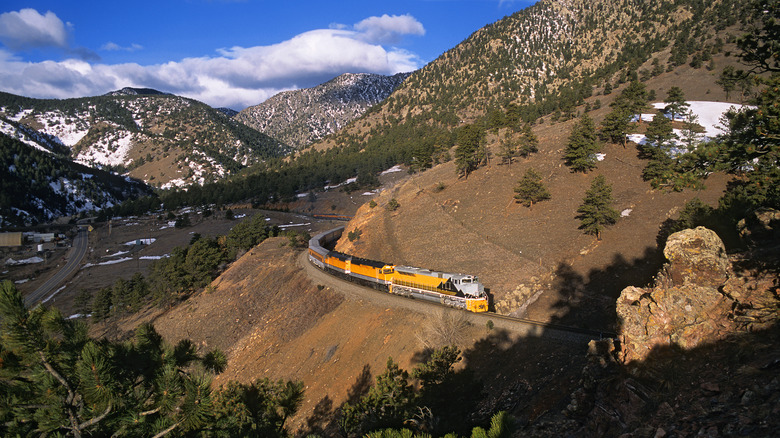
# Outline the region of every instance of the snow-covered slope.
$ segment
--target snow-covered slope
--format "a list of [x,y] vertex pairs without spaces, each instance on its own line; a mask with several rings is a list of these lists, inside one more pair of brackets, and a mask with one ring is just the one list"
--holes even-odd
[[0,131],[42,150],[54,151],[75,161],[92,167],[108,169],[144,180],[160,187],[174,180],[176,186],[219,179],[240,169],[268,158],[285,154],[289,148],[277,141],[232,119],[223,112],[196,101],[147,89],[132,89],[128,88],[102,96],[76,99],[56,100],[31,99],[0,92]]
[[[23,226],[50,221],[62,216],[70,216],[88,212],[93,212],[116,205],[129,198],[151,193],[149,188],[143,183],[75,163],[69,159],[44,148],[40,148],[36,143],[30,144],[16,137],[3,133],[0,136],[0,227],[9,226]],[[3,122],[2,127],[13,126]]]
[[[711,140],[718,136],[726,133],[721,120],[726,113],[733,108],[736,111],[742,109],[743,105],[734,103],[707,101],[688,101],[688,113],[693,116],[695,123],[701,127],[703,131],[696,135],[697,140],[701,142]],[[629,134],[627,137],[629,141],[639,144],[646,144],[646,139],[644,134]],[[656,102],[651,105],[658,110],[663,110],[666,105],[664,102]],[[643,121],[648,122],[652,120],[655,114],[642,114],[641,116]],[[675,133],[679,138],[683,138],[680,129],[675,129]],[[678,116],[675,120],[680,121],[684,120],[684,116]],[[684,143],[677,141],[681,145]]]
[[409,73],[400,73],[393,76],[385,76],[373,74],[351,74],[347,73],[316,87],[279,93],[261,104],[247,108],[236,115],[235,119],[271,136],[295,148],[300,149],[340,129],[354,119],[360,116],[369,108],[385,99],[408,77]]

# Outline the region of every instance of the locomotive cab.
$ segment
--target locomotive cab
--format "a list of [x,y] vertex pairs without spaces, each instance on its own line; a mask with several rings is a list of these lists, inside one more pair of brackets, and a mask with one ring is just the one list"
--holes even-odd
[[479,281],[476,276],[466,275],[453,280],[453,282],[460,293],[469,298],[480,298],[485,296],[484,287]]

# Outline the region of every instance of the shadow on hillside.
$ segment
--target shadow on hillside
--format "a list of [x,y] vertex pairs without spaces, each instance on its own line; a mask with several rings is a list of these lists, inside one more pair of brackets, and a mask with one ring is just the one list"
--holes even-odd
[[[426,430],[436,437],[453,431],[462,436],[470,436],[473,426],[488,426],[492,415],[500,411],[508,411],[520,436],[554,436],[617,437],[629,432],[636,436],[653,436],[660,428],[674,436],[712,435],[713,427],[722,435],[770,436],[780,425],[780,351],[780,325],[776,324],[765,330],[736,334],[722,340],[688,350],[673,346],[655,347],[644,361],[621,365],[605,355],[602,363],[587,355],[587,345],[583,342],[574,343],[541,337],[518,337],[505,330],[487,330],[479,341],[461,353],[462,365],[448,380],[433,392],[423,396],[420,405],[428,407],[433,414]],[[327,396],[320,400],[303,428],[295,435],[344,436],[339,428],[340,408]],[[349,391],[349,402],[354,403],[376,383],[367,364]],[[415,353],[418,358],[428,357],[425,351]],[[572,409],[572,398],[577,398],[579,405]]]
[[[341,406],[333,407],[333,402],[327,394],[316,405],[312,413],[305,421],[306,426],[298,430],[295,435],[304,437],[309,435],[326,436],[340,436],[340,430],[339,423]],[[365,364],[360,374],[356,377],[355,381],[348,391],[346,402],[354,405],[366,394],[374,383],[374,379],[369,364]]]
[[624,366],[614,363],[593,373],[596,377],[582,394],[579,412],[569,414],[580,422],[579,436],[602,437],[615,437],[627,434],[647,436],[659,436],[659,430],[664,430],[663,436],[739,436],[768,437],[775,436],[780,427],[780,366],[780,324],[775,323],[761,330],[734,333],[724,339],[687,350],[674,346],[654,347],[644,360],[632,362]]
[[554,303],[555,314],[551,319],[552,323],[587,329],[613,332],[617,329],[616,302],[622,290],[629,286],[643,287],[652,283],[655,276],[665,261],[661,250],[647,246],[642,257],[628,260],[620,254],[616,254],[609,265],[602,269],[593,269],[585,276],[575,270],[570,264],[563,262],[558,265],[554,273],[553,289],[558,298]]

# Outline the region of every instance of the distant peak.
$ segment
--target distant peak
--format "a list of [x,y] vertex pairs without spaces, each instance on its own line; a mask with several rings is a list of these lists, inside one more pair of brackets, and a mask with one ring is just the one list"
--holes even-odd
[[119,90],[117,90],[106,93],[107,96],[138,95],[171,95],[168,93],[162,92],[154,89],[148,88],[142,88],[126,87]]

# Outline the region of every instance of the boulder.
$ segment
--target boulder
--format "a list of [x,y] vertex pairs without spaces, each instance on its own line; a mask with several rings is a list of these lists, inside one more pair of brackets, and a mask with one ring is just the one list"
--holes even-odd
[[655,286],[651,288],[628,287],[623,290],[617,302],[617,314],[620,326],[621,351],[619,355],[622,361],[643,360],[655,347],[674,346],[689,348],[718,338],[733,327],[729,315],[733,301],[719,290],[729,278],[730,266],[723,243],[715,233],[702,227],[692,230],[685,230],[669,236],[664,253],[669,261]]
[[690,284],[708,287],[718,287],[726,282],[729,271],[729,263],[724,244],[715,232],[703,227],[698,227],[694,229],[688,229],[672,234],[668,239],[664,251],[664,255],[669,263],[665,270],[665,274],[674,285],[684,286]]

